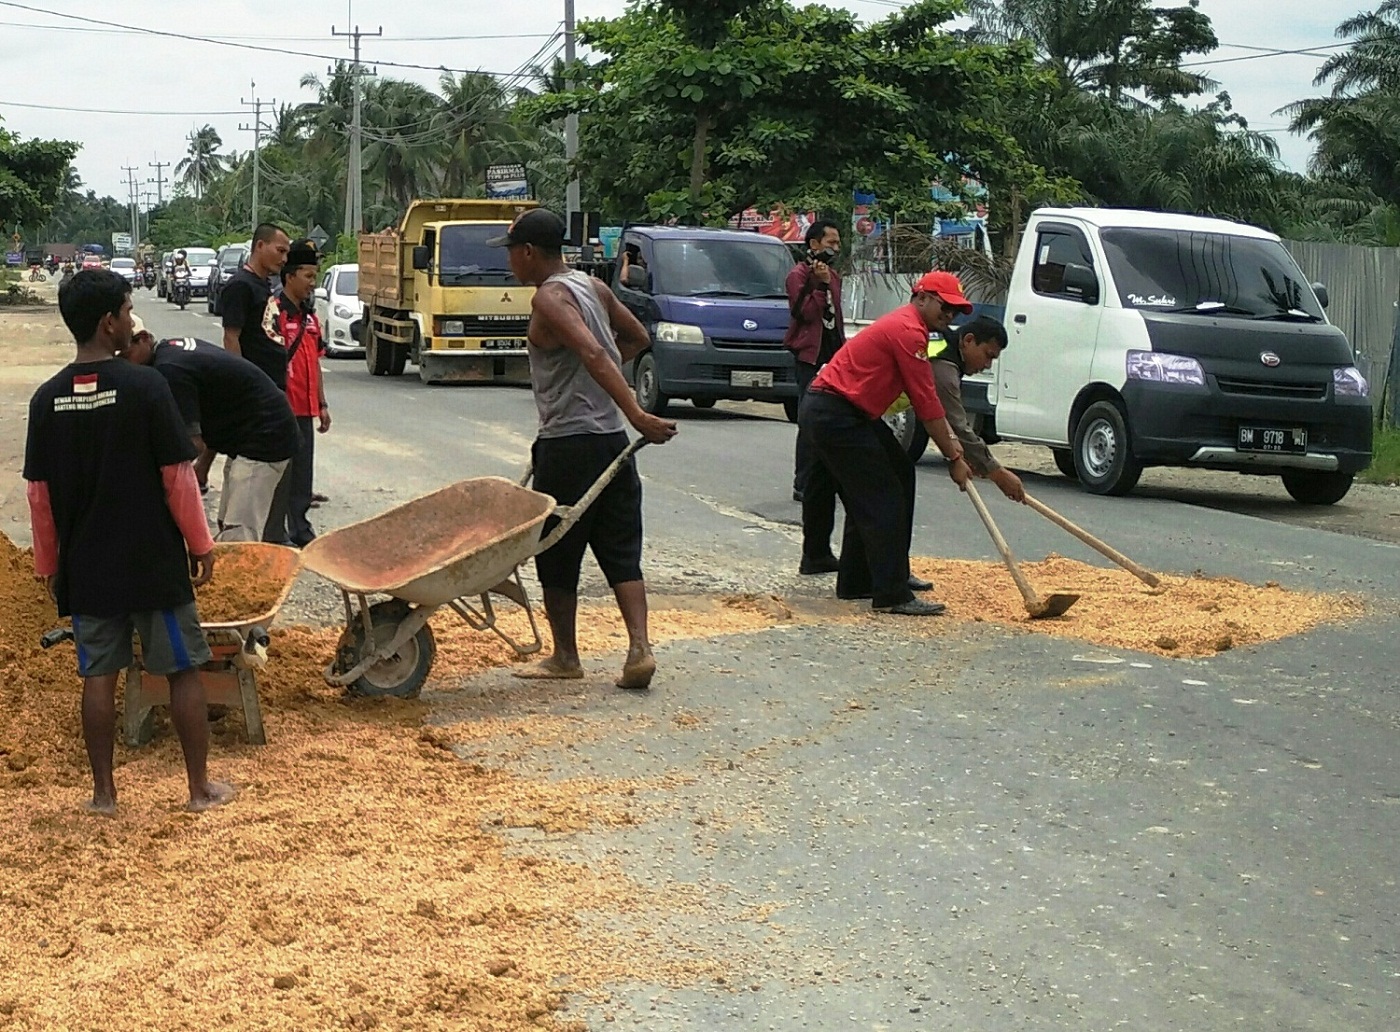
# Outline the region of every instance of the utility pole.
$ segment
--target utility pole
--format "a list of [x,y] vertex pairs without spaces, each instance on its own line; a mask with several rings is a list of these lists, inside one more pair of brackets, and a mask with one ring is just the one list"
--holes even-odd
[[332,37],[346,38],[351,41],[352,52],[351,81],[353,103],[352,122],[349,147],[349,166],[347,175],[346,196],[343,231],[353,236],[363,229],[362,153],[361,95],[360,80],[363,74],[360,61],[361,41],[363,36],[378,37],[383,35],[382,26],[374,32],[362,32],[357,24],[352,31],[340,32],[332,25]]
[[250,82],[250,88],[253,95],[253,100],[240,99],[240,104],[252,107],[254,111],[253,125],[240,124],[240,131],[252,131],[254,135],[251,221],[254,231],[259,223],[259,197],[260,163],[259,157],[261,133],[271,128],[264,124],[261,117],[261,111],[264,104],[271,106],[276,104],[276,100],[264,101],[256,95],[256,82]]
[[138,170],[138,166],[123,166],[123,170],[127,173],[129,196],[129,208],[130,228],[134,247],[139,238],[138,190],[135,175]]
[[[575,0],[565,0],[564,31],[564,56],[567,68],[571,70],[576,58],[575,23]],[[565,131],[565,141],[566,159],[572,167],[577,155],[578,145],[579,120],[576,112],[566,116]],[[567,184],[565,225],[571,225],[573,212],[581,211],[580,184],[577,176],[573,175]],[[573,80],[568,80],[565,86],[572,91],[574,85]],[[586,238],[582,243],[587,243]]]
[[161,162],[158,161],[149,163],[148,166],[156,169],[156,176],[153,178],[148,178],[146,182],[155,184],[157,188],[157,205],[163,204],[163,184],[166,180],[163,174],[163,168],[170,167],[171,162]]

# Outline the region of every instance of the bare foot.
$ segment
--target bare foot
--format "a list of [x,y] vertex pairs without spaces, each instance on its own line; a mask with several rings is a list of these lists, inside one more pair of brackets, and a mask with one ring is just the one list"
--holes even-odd
[[236,788],[232,785],[223,782],[211,781],[206,783],[202,791],[196,794],[192,793],[191,797],[186,809],[191,812],[201,812],[209,810],[230,802],[237,794]]
[[110,818],[116,817],[117,806],[115,797],[99,798],[94,795],[93,799],[83,804],[83,811],[89,815]]
[[562,661],[554,656],[535,663],[514,669],[511,676],[523,679],[581,679],[585,676],[581,665],[576,663],[570,664]]
[[656,662],[650,648],[642,650],[636,649],[629,651],[621,675],[615,682],[616,686],[623,689],[640,690],[648,688],[656,670]]

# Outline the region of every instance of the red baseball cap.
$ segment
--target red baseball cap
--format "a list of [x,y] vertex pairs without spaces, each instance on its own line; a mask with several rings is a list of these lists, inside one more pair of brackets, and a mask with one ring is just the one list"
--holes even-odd
[[966,314],[972,314],[974,305],[964,296],[962,286],[955,274],[944,271],[930,271],[922,276],[913,286],[910,296],[922,293],[933,293],[947,304],[958,308]]

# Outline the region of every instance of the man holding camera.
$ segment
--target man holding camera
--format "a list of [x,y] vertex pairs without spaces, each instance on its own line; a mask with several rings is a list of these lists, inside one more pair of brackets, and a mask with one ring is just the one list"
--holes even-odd
[[[806,261],[796,264],[785,279],[791,318],[783,343],[794,355],[799,404],[819,370],[845,342],[841,300],[841,278],[832,266],[840,253],[841,241],[839,227],[828,221],[816,221],[805,231]],[[811,514],[810,541],[804,542],[801,573],[823,573],[837,570],[837,561],[830,551],[830,536],[834,527],[836,494],[831,477],[811,477],[812,466],[819,461],[810,443],[799,427],[796,446],[793,497]]]

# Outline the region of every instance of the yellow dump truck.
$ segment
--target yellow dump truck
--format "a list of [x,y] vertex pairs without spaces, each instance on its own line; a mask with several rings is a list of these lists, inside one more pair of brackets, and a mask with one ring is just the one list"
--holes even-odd
[[359,235],[358,295],[364,306],[361,331],[368,369],[375,376],[400,376],[411,358],[423,382],[529,382],[526,336],[534,288],[522,286],[509,271],[506,249],[487,247],[486,240],[504,233],[517,214],[536,205],[533,201],[443,199],[412,201],[398,229]]

